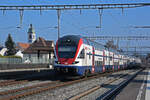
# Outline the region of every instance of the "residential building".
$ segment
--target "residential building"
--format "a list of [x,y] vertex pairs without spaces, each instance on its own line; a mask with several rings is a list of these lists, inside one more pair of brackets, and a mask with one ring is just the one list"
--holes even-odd
[[23,58],[23,53],[21,53],[31,45],[28,43],[24,43],[18,42],[16,46],[17,51],[18,52],[14,55],[19,56],[22,58]]
[[2,47],[0,47],[0,55],[5,56],[7,49],[8,48]]
[[23,55],[24,53],[23,57],[26,61],[24,62],[33,63],[52,63],[52,62],[54,55],[54,42],[52,41],[48,41],[40,37],[31,44],[30,45],[24,52],[23,50]]

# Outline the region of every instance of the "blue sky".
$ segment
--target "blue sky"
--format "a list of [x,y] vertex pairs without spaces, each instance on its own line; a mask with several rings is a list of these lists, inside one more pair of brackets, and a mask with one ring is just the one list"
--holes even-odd
[[[150,32],[150,29],[136,29],[129,27],[132,26],[150,26],[150,20],[149,22],[150,16],[150,7],[140,7],[142,8],[138,8],[124,9],[123,15],[121,9],[113,9],[103,10],[102,23],[102,29],[100,30],[95,27],[100,25],[99,20],[98,10],[82,10],[82,11],[81,15],[79,10],[72,10],[62,11],[61,14],[60,36],[68,35],[69,34],[73,34],[86,36],[99,35],[131,35],[150,35],[149,30]],[[24,11],[22,29],[17,29],[16,27],[20,25],[20,22],[19,11],[5,11],[5,12],[4,16],[2,11],[0,11],[0,44],[4,44],[9,33],[12,35],[14,41],[17,42],[27,42],[27,33],[29,26],[29,24],[33,24],[37,37],[42,37],[46,39],[47,40],[52,40],[56,41],[57,39],[57,30],[53,28],[48,28],[57,26],[57,15],[56,11],[42,11],[42,15],[40,15],[40,11]],[[34,4],[40,5],[44,4],[46,5],[51,4],[49,5],[56,4],[93,4],[114,3],[150,3],[150,1],[148,0],[0,0],[0,5],[36,5]],[[133,45],[143,45],[143,43],[147,45],[148,45],[148,41],[144,41],[142,44],[139,40],[138,42],[130,43]],[[121,46],[125,43],[120,43]]]

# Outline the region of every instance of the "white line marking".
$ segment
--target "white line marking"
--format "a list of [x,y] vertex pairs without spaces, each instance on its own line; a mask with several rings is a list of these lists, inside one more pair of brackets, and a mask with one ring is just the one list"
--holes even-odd
[[139,90],[139,92],[137,96],[136,100],[141,100],[142,92],[143,94],[143,89],[145,84],[146,76],[144,74],[144,79],[142,84]]
[[147,77],[147,84],[146,91],[145,100],[150,100],[150,69]]

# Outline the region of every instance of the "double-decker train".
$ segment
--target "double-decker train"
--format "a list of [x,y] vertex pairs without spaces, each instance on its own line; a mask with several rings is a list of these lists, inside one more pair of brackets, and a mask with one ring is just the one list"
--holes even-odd
[[116,50],[105,48],[105,46],[101,44],[94,41],[89,40],[80,36],[72,35],[68,35],[58,39],[56,43],[55,52],[56,57],[54,65],[54,69],[58,72],[70,73],[75,74],[82,76],[86,76],[84,75],[95,73],[109,71],[113,71],[122,69],[126,69],[129,63],[133,62],[136,58],[126,56],[120,53]]

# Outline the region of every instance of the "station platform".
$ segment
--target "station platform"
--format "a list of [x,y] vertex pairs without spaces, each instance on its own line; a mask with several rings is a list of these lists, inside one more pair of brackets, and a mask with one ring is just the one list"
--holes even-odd
[[120,92],[115,98],[115,100],[150,100],[150,69],[145,69],[147,70],[144,70],[137,75],[125,88],[121,91]]

